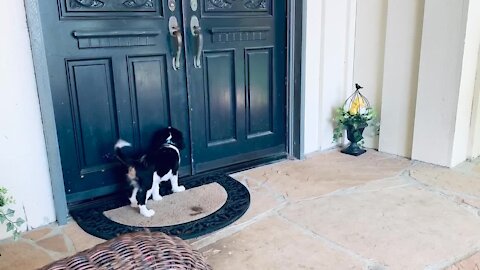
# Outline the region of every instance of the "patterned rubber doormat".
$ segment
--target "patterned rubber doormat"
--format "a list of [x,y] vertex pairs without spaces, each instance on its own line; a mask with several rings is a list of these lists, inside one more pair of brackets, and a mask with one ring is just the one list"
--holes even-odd
[[[187,190],[214,183],[218,184],[225,190],[227,197],[225,202],[219,209],[208,215],[185,223],[165,226],[155,226],[149,223],[148,227],[126,225],[115,222],[105,216],[104,212],[125,206],[130,204],[126,196],[122,196],[125,198],[113,198],[96,203],[92,203],[80,207],[70,211],[70,214],[80,227],[86,232],[97,237],[108,240],[125,233],[148,230],[164,232],[169,235],[174,235],[184,239],[189,239],[201,236],[216,231],[229,225],[237,220],[248,210],[250,203],[250,195],[248,189],[238,181],[226,175],[220,174],[214,174],[190,179],[183,184]],[[170,194],[169,184],[161,184],[161,195],[164,196]],[[137,208],[135,214],[141,218]],[[154,203],[162,203],[166,198],[165,196],[163,200]]]

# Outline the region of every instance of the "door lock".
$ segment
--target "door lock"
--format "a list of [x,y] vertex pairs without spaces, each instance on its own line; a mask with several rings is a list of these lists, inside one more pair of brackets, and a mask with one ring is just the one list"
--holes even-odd
[[190,0],[190,6],[192,11],[197,11],[198,5],[198,1],[196,0]]
[[176,8],[176,0],[168,0],[168,6],[171,12],[174,12]]

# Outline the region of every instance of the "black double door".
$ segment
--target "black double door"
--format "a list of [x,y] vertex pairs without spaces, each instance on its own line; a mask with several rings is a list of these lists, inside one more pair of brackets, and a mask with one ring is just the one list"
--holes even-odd
[[112,146],[119,137],[132,142],[135,148],[146,149],[154,131],[161,127],[172,126],[182,130],[187,141],[187,147],[182,153],[181,175],[185,176],[285,152],[286,129],[285,50],[286,30],[285,1],[263,0],[50,0],[39,3],[54,110],[67,198],[70,203],[116,192],[121,176],[115,174],[117,164],[112,156]]

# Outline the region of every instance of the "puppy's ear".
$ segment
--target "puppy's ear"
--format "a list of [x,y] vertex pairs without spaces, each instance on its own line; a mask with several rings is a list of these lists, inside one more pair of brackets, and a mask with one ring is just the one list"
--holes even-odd
[[185,144],[182,132],[180,130],[173,128],[172,128],[171,132],[172,136],[172,140],[179,149],[181,150],[185,148]]
[[156,149],[165,143],[167,139],[170,135],[170,132],[168,128],[163,128],[161,129],[156,131],[152,137],[151,146],[154,149]]

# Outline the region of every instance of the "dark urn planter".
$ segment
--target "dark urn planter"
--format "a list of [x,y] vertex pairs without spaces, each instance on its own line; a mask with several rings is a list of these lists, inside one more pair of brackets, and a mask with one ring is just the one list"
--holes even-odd
[[343,153],[355,156],[358,156],[365,153],[367,151],[363,149],[357,144],[363,139],[363,132],[364,130],[368,125],[365,123],[356,127],[356,128],[352,125],[346,125],[347,137],[347,138],[350,142],[350,145],[342,150],[340,151]]

